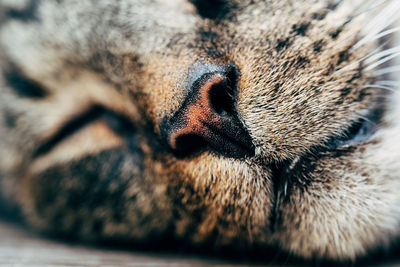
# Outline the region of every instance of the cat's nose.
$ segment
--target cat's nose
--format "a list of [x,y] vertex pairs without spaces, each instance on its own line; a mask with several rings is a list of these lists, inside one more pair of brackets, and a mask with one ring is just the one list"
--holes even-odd
[[193,71],[198,76],[189,83],[189,91],[181,107],[177,110],[173,116],[165,120],[161,126],[161,130],[162,134],[173,151],[179,157],[186,157],[202,150],[209,150],[228,157],[237,158],[241,158],[254,155],[254,146],[248,133],[239,118],[236,108],[236,100],[238,87],[239,71],[234,65],[216,68],[215,71],[209,72],[204,71],[204,66],[200,72]]

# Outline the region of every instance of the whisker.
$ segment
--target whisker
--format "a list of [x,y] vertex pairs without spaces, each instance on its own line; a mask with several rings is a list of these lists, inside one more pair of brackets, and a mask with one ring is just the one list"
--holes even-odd
[[380,6],[384,5],[387,0],[373,1],[375,0],[367,0],[365,1],[361,1],[361,2],[355,10],[358,10],[353,12],[354,15],[352,17],[354,18],[359,16],[370,12],[376,9]]
[[393,92],[397,91],[393,88],[388,87],[388,86],[373,84],[369,84],[364,86],[361,88],[366,88],[364,89],[371,88],[382,89],[387,90]]
[[389,29],[380,33],[375,36],[373,40],[376,40],[390,34],[395,33],[399,31],[400,31],[400,27],[395,27],[390,29]]
[[399,53],[400,51],[400,46],[397,46],[392,48],[384,50],[378,53],[372,55],[367,59],[365,61],[366,64],[370,64],[370,63],[374,62],[374,61],[384,57],[395,53]]
[[336,75],[348,69],[351,69],[353,67],[358,66],[359,63],[364,61],[370,57],[374,56],[377,52],[381,51],[381,49],[387,44],[382,44],[377,48],[375,49],[367,55],[361,58],[356,61],[349,64],[334,72],[333,75]]
[[396,87],[396,88],[400,86],[400,82],[392,80],[381,80],[383,81],[378,81],[377,84],[380,85],[387,86]]
[[386,35],[390,34],[399,30],[399,27],[398,27],[381,32],[394,23],[399,17],[400,7],[400,1],[392,1],[381,11],[365,26],[362,33],[366,36],[360,40],[354,45],[354,50],[366,44],[371,41],[378,39]]
[[397,66],[393,66],[381,69],[374,72],[374,74],[380,76],[378,75],[382,75],[396,72],[400,72],[400,65],[395,65]]
[[400,2],[396,1],[391,1],[376,15],[374,19],[371,20],[364,28],[363,33],[370,35],[374,35],[380,32],[386,28],[394,22],[394,21],[399,17],[395,15],[400,11]]
[[400,52],[396,52],[398,53],[394,53],[386,57],[385,57],[378,61],[373,64],[372,64],[365,69],[367,71],[371,70],[384,63],[400,55]]

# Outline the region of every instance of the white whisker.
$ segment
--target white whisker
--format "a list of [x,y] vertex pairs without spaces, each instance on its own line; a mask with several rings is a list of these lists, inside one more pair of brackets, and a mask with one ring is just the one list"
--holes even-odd
[[390,34],[395,33],[399,31],[400,31],[400,27],[396,27],[389,29],[380,33],[375,36],[374,35],[374,40],[379,39]]
[[365,63],[368,64],[372,63],[377,60],[389,55],[400,52],[400,46],[397,46],[395,47],[381,51],[381,52],[373,54],[375,52],[371,53],[370,52],[370,57],[367,59],[365,59]]
[[396,52],[398,53],[394,53],[380,60],[369,66],[364,70],[368,71],[371,70],[384,63],[400,55],[400,52]]
[[391,25],[397,20],[399,19],[400,5],[400,1],[392,1],[377,15],[365,26],[362,32],[366,37],[363,38],[354,45],[354,50],[369,42],[380,38],[386,35],[390,34],[399,30],[398,27],[384,31],[387,28]]
[[387,0],[379,0],[381,1],[373,0],[364,0],[366,1],[362,1],[362,3],[354,10],[361,10],[357,12],[355,11],[353,16],[352,16],[353,18],[370,12],[377,9],[380,6],[384,5]]
[[387,90],[393,92],[397,91],[396,90],[387,86],[379,85],[369,84],[364,86],[361,88],[366,88],[364,89],[371,88],[382,89]]
[[396,72],[400,72],[400,65],[395,65],[397,66],[393,66],[381,69],[374,72],[376,76],[387,74]]
[[359,63],[364,61],[370,57],[374,56],[377,53],[375,52],[381,51],[382,47],[383,49],[384,43],[367,55],[356,61],[349,64],[334,72],[333,75],[335,75],[339,74],[344,71],[353,67],[359,66],[358,65]]
[[398,19],[398,15],[396,16],[400,10],[400,2],[398,1],[391,1],[381,12],[365,26],[363,32],[366,34],[371,35],[375,35],[385,29],[390,25],[397,19]]
[[383,81],[378,81],[377,84],[380,85],[386,86],[395,87],[395,88],[400,87],[400,82],[392,80],[381,80]]

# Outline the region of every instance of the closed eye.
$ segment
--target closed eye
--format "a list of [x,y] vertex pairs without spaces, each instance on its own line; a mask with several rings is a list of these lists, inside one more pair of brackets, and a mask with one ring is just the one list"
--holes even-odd
[[368,141],[377,130],[383,114],[384,110],[382,109],[378,109],[371,112],[366,116],[356,121],[339,136],[331,139],[331,140],[328,144],[329,149],[333,149],[357,145],[364,142]]

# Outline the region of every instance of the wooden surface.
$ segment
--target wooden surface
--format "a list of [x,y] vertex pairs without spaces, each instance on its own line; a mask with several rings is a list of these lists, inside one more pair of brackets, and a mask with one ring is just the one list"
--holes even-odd
[[75,266],[139,266],[244,266],[212,259],[205,259],[189,257],[185,258],[180,255],[158,255],[124,251],[118,251],[96,248],[92,248],[76,245],[66,244],[60,241],[49,240],[34,234],[9,223],[0,221],[0,267],[17,267],[24,266],[33,267],[66,266],[70,267]]
[[[79,245],[70,244],[60,241],[50,240],[21,228],[21,227],[0,220],[0,267],[48,267],[52,266],[57,267],[63,266],[67,267],[82,266],[103,266],[107,267],[124,266],[185,266],[254,266],[254,264],[235,264],[235,261],[225,262],[221,259],[203,258],[200,256],[189,256],[169,254],[159,254],[129,251],[112,250],[104,248],[96,248]],[[400,266],[400,256],[395,253],[398,256],[388,258],[384,257],[377,261],[364,261],[364,266]],[[284,266],[293,266],[292,263],[285,262]],[[270,264],[262,266],[279,266]],[[324,267],[327,264],[317,264]]]

